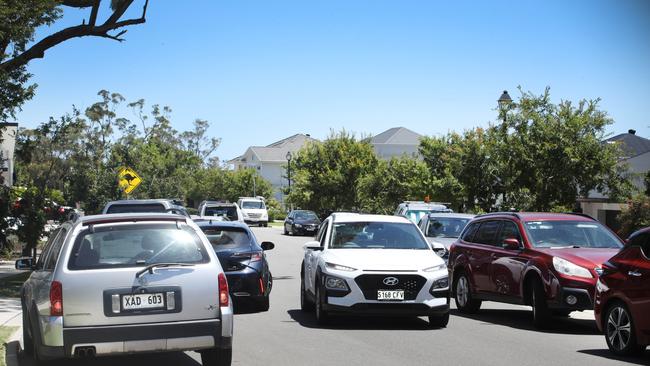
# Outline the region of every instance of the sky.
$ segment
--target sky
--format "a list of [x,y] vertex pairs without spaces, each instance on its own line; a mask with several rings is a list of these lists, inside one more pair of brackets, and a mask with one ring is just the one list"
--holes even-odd
[[[428,136],[488,125],[497,118],[496,101],[504,89],[516,100],[520,95],[517,87],[540,95],[548,85],[553,102],[601,98],[600,106],[615,121],[606,131],[612,135],[635,129],[638,135],[650,138],[650,0],[435,1],[395,0],[259,0],[198,0],[186,1],[150,0],[146,24],[129,27],[124,42],[88,37],[69,41],[49,50],[44,59],[32,61],[28,68],[38,86],[36,97],[25,104],[15,120],[30,129],[52,117],[60,116],[98,101],[97,91],[104,89],[122,94],[129,102],[144,98],[148,104],[170,105],[172,126],[180,131],[191,129],[195,118],[209,120],[209,135],[223,139],[215,154],[224,161],[242,154],[248,146],[263,146],[299,132],[321,139],[342,128],[365,137],[399,125]],[[88,18],[89,11],[67,11],[58,24],[37,30],[37,39]],[[138,17],[144,0],[138,0],[127,15]],[[130,109],[123,115],[136,119]]]

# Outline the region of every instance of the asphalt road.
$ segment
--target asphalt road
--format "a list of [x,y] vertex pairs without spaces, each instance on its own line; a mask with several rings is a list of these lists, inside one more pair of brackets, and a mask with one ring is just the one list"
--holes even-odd
[[[555,327],[546,331],[535,330],[531,324],[529,307],[484,302],[481,312],[471,316],[462,315],[453,310],[449,325],[444,329],[430,330],[425,318],[337,318],[326,328],[317,327],[313,314],[299,311],[299,272],[302,255],[302,245],[310,238],[284,236],[279,228],[253,228],[260,241],[267,240],[276,243],[276,248],[267,254],[274,277],[274,286],[271,296],[271,309],[265,313],[236,315],[233,365],[263,365],[267,366],[308,365],[426,365],[586,365],[590,366],[631,364],[650,365],[650,349],[640,358],[622,359],[609,354],[603,335],[598,334],[590,313],[580,313],[569,318],[558,319]],[[85,361],[84,365],[165,365],[200,366],[200,356],[193,352],[130,357],[116,357]],[[20,365],[31,365],[30,359],[23,359]]]

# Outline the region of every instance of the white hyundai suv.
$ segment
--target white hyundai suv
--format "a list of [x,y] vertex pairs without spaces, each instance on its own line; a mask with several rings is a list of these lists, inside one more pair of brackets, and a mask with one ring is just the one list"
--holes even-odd
[[304,258],[301,268],[301,310],[306,311],[315,309],[317,321],[322,324],[327,322],[329,315],[339,314],[414,316],[428,316],[431,327],[446,327],[449,319],[449,288],[448,273],[444,262],[433,250],[419,229],[407,218],[394,216],[334,213],[322,223],[315,241],[305,244]]

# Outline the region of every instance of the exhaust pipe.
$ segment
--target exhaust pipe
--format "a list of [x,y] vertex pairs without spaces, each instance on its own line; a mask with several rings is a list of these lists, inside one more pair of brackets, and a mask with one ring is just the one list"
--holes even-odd
[[91,346],[89,347],[80,347],[76,348],[75,352],[75,356],[78,358],[90,358],[95,357],[96,353],[95,347]]

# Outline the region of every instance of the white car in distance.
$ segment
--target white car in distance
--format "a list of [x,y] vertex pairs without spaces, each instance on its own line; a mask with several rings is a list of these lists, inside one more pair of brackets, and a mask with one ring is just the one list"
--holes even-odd
[[408,316],[428,316],[431,327],[436,328],[446,327],[449,319],[449,285],[447,268],[444,261],[435,253],[417,226],[405,217],[340,213],[334,213],[324,221],[314,241],[306,243],[301,270],[301,310],[306,311],[315,310],[317,320],[321,325],[327,322],[331,314]]
[[240,197],[237,203],[241,209],[243,216],[244,221],[248,224],[251,225],[255,224],[264,227],[268,226],[268,213],[264,198],[260,196],[256,197]]

